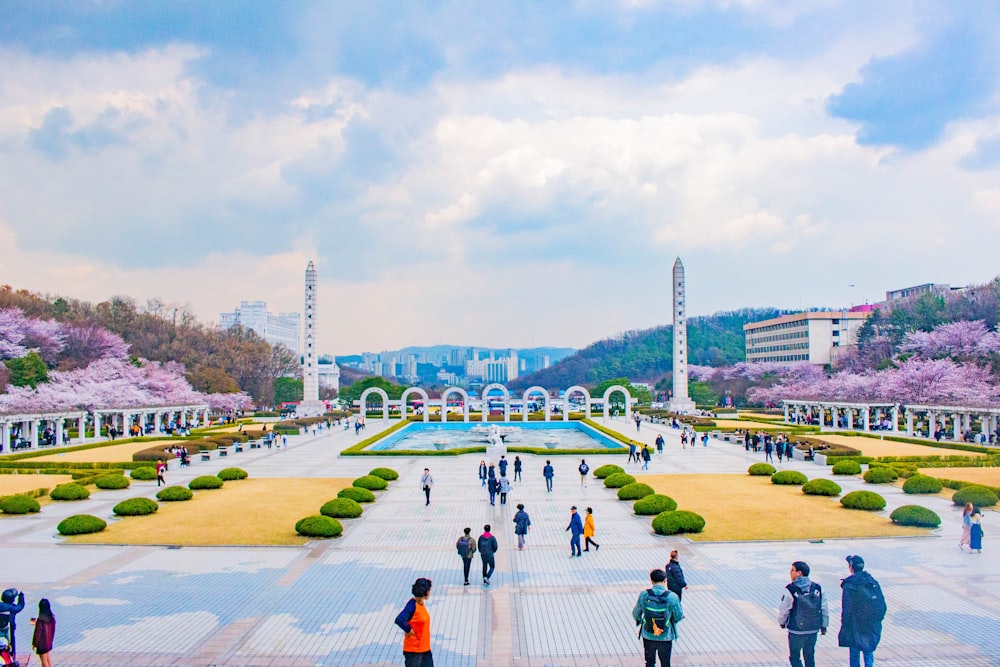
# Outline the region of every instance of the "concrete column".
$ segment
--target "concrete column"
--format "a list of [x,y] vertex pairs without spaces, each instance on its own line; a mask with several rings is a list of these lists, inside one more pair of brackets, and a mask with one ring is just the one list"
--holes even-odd
[[[899,410],[899,405],[893,405],[891,412],[891,430],[894,432],[898,432]],[[910,423],[908,431],[912,436],[912,423]]]
[[825,425],[824,416],[824,408],[821,406],[817,406],[818,414],[818,423],[821,428]]
[[928,426],[928,437],[932,438],[936,429],[937,425],[937,415],[934,413],[929,411],[927,414]]
[[57,445],[62,445],[63,441],[64,427],[64,418],[60,417],[55,420],[55,436]]
[[158,411],[154,413],[154,426],[155,434],[159,435],[162,423],[161,419],[161,413]]
[[854,426],[854,415],[853,408],[845,408],[845,412],[847,419],[847,426],[848,430],[853,430]]
[[0,451],[9,452],[11,447],[10,436],[10,424],[5,421],[0,423]]
[[952,414],[953,428],[953,440],[957,442],[961,440],[961,415],[957,414]]
[[800,421],[801,413],[801,409],[799,404],[795,404],[794,414],[795,416],[795,422],[797,425]]
[[78,434],[77,441],[81,443],[85,441],[85,437],[86,416],[84,415],[78,418]]
[[862,422],[863,430],[867,432],[871,431],[870,426],[870,408],[866,407],[862,414]]
[[39,421],[34,419],[29,422],[30,440],[30,445],[31,449],[38,449]]
[[967,413],[963,416],[963,425],[962,429],[963,433],[971,428],[971,414]]
[[909,437],[914,435],[914,413],[909,409],[905,409],[906,427],[906,433]]
[[784,402],[783,406],[784,422],[787,423],[789,422],[789,411],[788,404]]
[[101,413],[94,411],[94,438],[98,440],[100,436],[101,424]]

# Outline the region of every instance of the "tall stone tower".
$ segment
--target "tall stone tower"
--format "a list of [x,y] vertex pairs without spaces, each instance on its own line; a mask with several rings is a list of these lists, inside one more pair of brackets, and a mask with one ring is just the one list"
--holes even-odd
[[695,412],[695,405],[688,395],[688,350],[686,326],[686,297],[685,270],[679,256],[673,266],[672,278],[673,312],[673,395],[668,407],[673,413],[688,414]]
[[317,322],[317,273],[313,262],[309,261],[305,273],[305,283],[303,353],[302,373],[303,387],[303,400],[296,411],[299,416],[319,416],[325,412],[325,404],[319,401],[318,396],[319,381],[318,377]]

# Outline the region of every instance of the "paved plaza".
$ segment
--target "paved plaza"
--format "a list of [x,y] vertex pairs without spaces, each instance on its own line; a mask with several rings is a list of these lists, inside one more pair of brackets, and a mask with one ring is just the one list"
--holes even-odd
[[[236,464],[255,477],[356,477],[379,465],[392,466],[402,475],[359,520],[345,522],[344,537],[295,547],[237,547],[193,548],[69,545],[55,534],[60,518],[82,512],[111,517],[111,506],[139,489],[96,492],[88,502],[47,504],[40,515],[0,518],[4,585],[25,589],[29,602],[19,619],[18,644],[23,654],[30,643],[30,623],[40,597],[51,598],[58,621],[53,663],[62,665],[402,665],[401,633],[392,622],[418,576],[430,577],[434,584],[429,602],[435,663],[440,666],[606,666],[643,664],[631,611],[638,593],[648,586],[648,570],[665,565],[670,548],[678,548],[689,584],[674,652],[674,665],[787,666],[786,634],[775,623],[776,608],[792,560],[806,560],[829,596],[832,628],[818,643],[818,665],[847,665],[847,650],[836,648],[840,606],[839,580],[846,575],[845,555],[860,553],[884,588],[889,608],[876,665],[942,667],[1000,665],[1000,572],[993,550],[992,512],[987,513],[985,554],[972,556],[957,549],[961,513],[940,497],[919,500],[942,515],[944,526],[929,537],[838,540],[816,542],[697,543],[652,535],[649,518],[637,517],[596,479],[581,489],[575,456],[557,456],[554,493],[545,493],[541,457],[525,455],[524,481],[515,485],[506,506],[491,507],[476,475],[480,456],[406,458],[338,457],[339,451],[358,441],[353,430],[290,437],[288,450],[255,450],[170,473],[171,485]],[[654,457],[649,473],[743,473],[756,458],[738,446],[713,440],[708,447],[682,450],[675,430],[644,424],[639,437],[651,443],[658,429],[667,437],[666,454]],[[492,588],[478,586],[478,556],[473,565],[472,586],[462,587],[461,563],[453,545],[466,525],[478,536],[484,523],[492,523],[500,545]],[[571,560],[566,530],[570,506],[593,507],[601,549]],[[517,503],[524,503],[533,523],[526,550],[517,551],[512,522]],[[425,507],[418,479],[427,465],[436,482],[430,507]],[[782,467],[804,470],[810,478],[829,474],[827,467],[795,461]],[[896,488],[879,487],[892,508],[913,501]],[[592,468],[610,462],[626,465],[623,457],[587,457]],[[232,519],[253,530],[253,507]],[[846,492],[863,486],[862,481],[837,479]],[[616,428],[633,436],[635,427],[618,419]],[[380,422],[372,419],[364,436],[377,432]]]

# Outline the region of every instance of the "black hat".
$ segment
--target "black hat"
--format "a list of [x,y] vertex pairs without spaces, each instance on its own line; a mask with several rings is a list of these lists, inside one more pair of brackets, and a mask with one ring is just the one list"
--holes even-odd
[[851,568],[859,571],[863,569],[865,565],[865,561],[861,556],[857,555],[850,555],[846,557],[846,561],[850,564]]

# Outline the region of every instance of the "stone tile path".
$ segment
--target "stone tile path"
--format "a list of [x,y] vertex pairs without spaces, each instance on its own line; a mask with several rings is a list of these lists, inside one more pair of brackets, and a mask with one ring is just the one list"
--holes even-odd
[[[400,633],[392,622],[416,577],[425,575],[435,582],[429,605],[436,665],[551,667],[638,665],[641,651],[630,612],[651,568],[663,566],[670,548],[679,548],[689,582],[673,665],[786,666],[786,635],[775,625],[775,607],[792,560],[805,559],[830,595],[831,615],[839,620],[839,579],[846,575],[845,555],[860,552],[885,589],[890,609],[877,657],[879,666],[1000,666],[1000,575],[988,536],[984,555],[971,555],[957,550],[958,513],[942,498],[921,499],[945,518],[946,526],[930,537],[767,543],[698,543],[652,536],[648,519],[639,519],[597,481],[581,489],[575,458],[556,457],[555,492],[546,494],[538,456],[525,456],[524,482],[515,485],[506,506],[491,506],[477,478],[478,456],[379,459],[339,457],[337,453],[357,440],[352,430],[290,438],[288,450],[258,450],[169,473],[171,485],[234,464],[258,477],[357,476],[382,463],[398,469],[402,476],[359,521],[348,522],[343,539],[297,547],[188,548],[68,545],[55,534],[55,525],[63,516],[83,511],[109,517],[113,504],[137,491],[100,492],[84,503],[48,505],[40,516],[0,518],[4,584],[27,590],[30,606],[19,618],[18,644],[24,652],[30,643],[30,611],[41,596],[51,598],[59,620],[54,662],[59,665],[402,665]],[[743,472],[753,459],[740,447],[716,441],[692,451],[681,451],[676,432],[665,429],[667,452],[653,461],[649,473]],[[501,545],[492,587],[462,586],[461,563],[452,546],[465,525],[478,532],[490,522]],[[594,507],[601,550],[570,560],[566,525],[571,505]],[[518,501],[525,504],[533,523],[526,550],[517,552],[511,519]],[[847,664],[846,650],[836,647],[837,619],[829,635],[819,640],[818,664]],[[424,506],[418,478],[424,466],[430,466],[436,483],[429,508]],[[814,477],[830,474],[827,468],[798,461],[787,465]],[[891,508],[912,500],[896,490],[883,488]],[[651,443],[658,427],[644,425],[638,436]],[[634,426],[619,420],[615,427],[634,435]],[[252,510],[237,518],[252,530]],[[378,421],[369,421],[368,436],[379,428]],[[591,467],[610,461],[593,456]],[[862,486],[851,480],[844,491]]]

